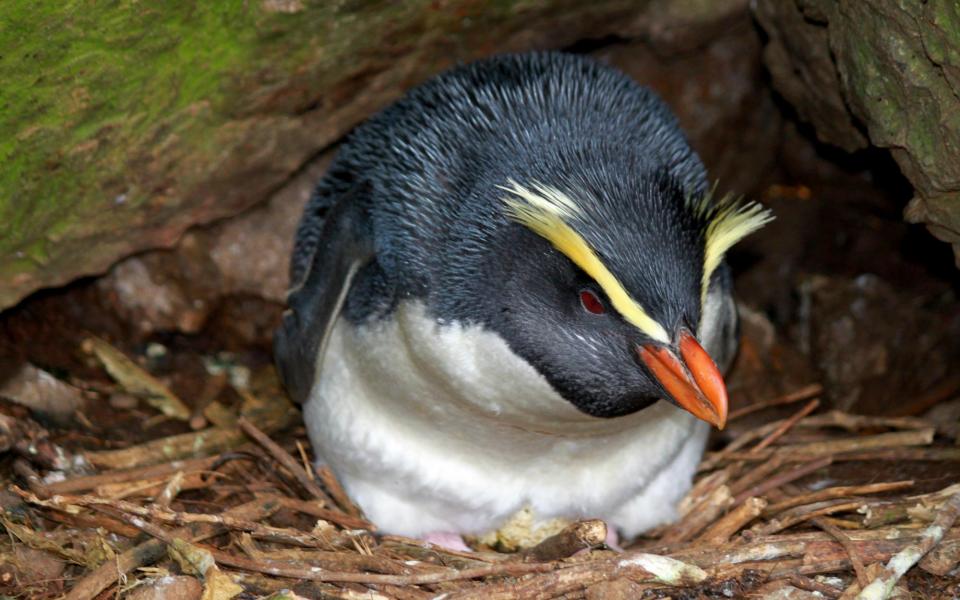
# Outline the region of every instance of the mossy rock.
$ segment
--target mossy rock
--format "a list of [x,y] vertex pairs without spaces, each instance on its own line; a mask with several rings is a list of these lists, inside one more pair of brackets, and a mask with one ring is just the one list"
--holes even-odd
[[735,10],[745,10],[745,0],[702,1],[560,0],[479,2],[475,0],[411,1],[250,0],[141,2],[47,1],[7,0],[0,5],[0,307],[10,307],[30,292],[103,271],[120,257],[148,248],[173,245],[187,227],[238,213],[269,195],[311,158],[336,141],[357,122],[421,80],[450,65],[497,52],[562,47],[582,39],[667,32]]
[[852,151],[870,144],[888,149],[915,189],[916,195],[907,208],[905,217],[912,222],[924,222],[938,238],[951,242],[960,266],[960,5],[954,0],[903,1],[899,0],[758,0],[754,12],[770,39],[764,56],[778,90],[796,107],[800,116],[812,124],[821,140]]

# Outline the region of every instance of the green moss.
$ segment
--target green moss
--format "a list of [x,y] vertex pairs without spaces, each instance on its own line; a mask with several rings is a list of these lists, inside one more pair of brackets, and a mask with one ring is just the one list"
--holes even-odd
[[[343,57],[353,42],[375,43],[377,39],[353,28],[335,27],[337,8],[326,2],[315,2],[297,14],[269,13],[257,2],[242,0],[203,2],[174,0],[157,3],[88,0],[44,1],[11,0],[0,4],[0,190],[0,278],[49,263],[51,256],[48,240],[70,239],[74,233],[89,235],[99,229],[121,231],[126,220],[137,222],[136,209],[165,187],[173,187],[175,196],[208,176],[231,140],[215,134],[216,128],[240,112],[254,87],[285,84],[321,52],[328,64]],[[114,212],[114,199],[123,196],[125,209]],[[389,17],[393,10],[359,28],[368,28]],[[312,81],[314,90],[322,88],[323,80]],[[190,162],[186,169],[176,168],[180,160]],[[18,260],[16,256],[30,256],[31,261]],[[364,13],[374,5],[364,3]]]
[[0,91],[0,159],[4,166],[0,171],[0,255],[39,246],[41,235],[66,236],[76,213],[104,206],[104,180],[124,181],[129,175],[128,154],[161,129],[187,136],[196,135],[202,128],[200,123],[172,122],[167,117],[200,100],[222,108],[230,90],[224,79],[252,58],[255,14],[243,0],[212,3],[170,2],[151,4],[128,2],[29,2],[16,0],[0,4],[0,78],[5,83]]
[[[0,309],[11,304],[30,290],[104,268],[121,253],[172,241],[190,223],[216,218],[248,206],[254,199],[217,186],[245,169],[243,161],[276,127],[298,121],[303,111],[330,112],[348,103],[376,75],[381,89],[400,90],[453,62],[496,50],[496,42],[540,19],[565,15],[570,23],[587,23],[640,10],[635,0],[580,3],[573,0],[480,2],[472,0],[431,1],[285,0],[293,12],[269,10],[281,0],[166,0],[160,3],[125,0],[5,0],[0,6]],[[268,188],[331,140],[318,138],[315,147],[298,147],[295,154],[283,157],[284,147],[271,150]],[[394,68],[400,57],[417,68]]]

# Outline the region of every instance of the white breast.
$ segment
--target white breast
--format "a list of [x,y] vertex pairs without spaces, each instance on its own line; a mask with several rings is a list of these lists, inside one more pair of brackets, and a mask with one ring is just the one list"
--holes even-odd
[[629,536],[672,518],[675,504],[687,490],[706,437],[707,426],[664,401],[630,416],[606,420],[587,416],[562,399],[533,367],[514,354],[500,337],[479,327],[441,326],[427,316],[420,302],[405,302],[398,307],[394,318],[357,328],[341,320],[334,328],[321,373],[304,410],[306,424],[321,461],[330,465],[365,513],[384,531],[415,536],[436,530],[479,534],[493,529],[522,507],[529,505],[538,517],[594,517],[607,519]]

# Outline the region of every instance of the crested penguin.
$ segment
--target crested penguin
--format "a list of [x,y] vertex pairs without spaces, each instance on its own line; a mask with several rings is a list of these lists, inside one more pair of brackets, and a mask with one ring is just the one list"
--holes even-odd
[[328,465],[369,519],[385,532],[418,536],[438,532],[477,534],[491,531],[525,507],[539,519],[599,517],[628,537],[675,518],[675,506],[690,486],[710,425],[724,427],[728,397],[722,375],[737,349],[737,316],[725,251],[772,218],[760,205],[713,196],[702,164],[661,99],[620,72],[584,56],[548,52],[499,56],[460,66],[432,78],[356,128],[341,147],[307,205],[297,231],[291,262],[288,308],[274,340],[278,370],[292,398],[302,404],[305,423],[320,464]]

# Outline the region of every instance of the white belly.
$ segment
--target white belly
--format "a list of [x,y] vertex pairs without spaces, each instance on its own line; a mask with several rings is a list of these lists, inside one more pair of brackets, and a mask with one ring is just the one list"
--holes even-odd
[[421,303],[407,302],[398,307],[394,318],[356,329],[342,320],[335,325],[320,376],[304,409],[306,425],[321,462],[328,463],[369,518],[385,532],[414,535],[435,531],[482,533],[493,529],[522,507],[530,506],[537,517],[593,517],[606,519],[629,536],[672,518],[675,504],[688,488],[706,437],[707,427],[687,413],[664,402],[623,418],[603,419],[587,416],[562,399],[536,370],[513,353],[499,336],[477,327],[440,326],[426,316]]

